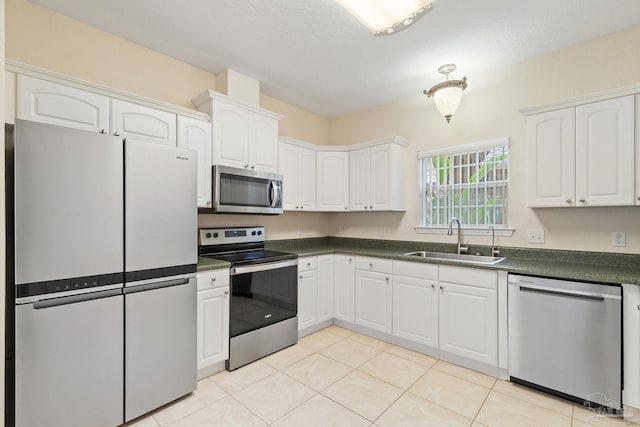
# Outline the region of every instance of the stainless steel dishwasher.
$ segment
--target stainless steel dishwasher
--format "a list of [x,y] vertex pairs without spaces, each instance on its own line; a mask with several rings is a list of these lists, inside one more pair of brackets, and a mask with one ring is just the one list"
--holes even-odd
[[581,403],[587,401],[617,410],[621,409],[622,378],[621,355],[621,337],[622,295],[621,286],[578,282],[514,275],[509,275],[508,300],[509,356],[509,374],[512,381],[544,390]]

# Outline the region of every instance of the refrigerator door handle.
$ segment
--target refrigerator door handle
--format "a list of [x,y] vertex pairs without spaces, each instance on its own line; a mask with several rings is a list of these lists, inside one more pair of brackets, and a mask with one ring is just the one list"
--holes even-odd
[[158,289],[169,287],[184,285],[189,284],[189,278],[181,278],[179,279],[175,279],[158,282],[144,284],[127,288],[124,288],[123,293],[126,295]]
[[33,309],[42,309],[60,306],[82,302],[117,296],[122,294],[121,289],[114,289],[112,290],[100,291],[77,295],[47,299],[34,302],[33,305]]

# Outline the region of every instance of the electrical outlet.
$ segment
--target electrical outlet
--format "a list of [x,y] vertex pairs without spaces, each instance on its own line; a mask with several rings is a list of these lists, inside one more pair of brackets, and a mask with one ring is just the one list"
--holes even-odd
[[612,235],[612,246],[615,247],[626,247],[626,232],[613,232]]
[[528,243],[539,244],[544,244],[545,242],[545,230],[543,229],[528,229],[527,232],[527,241]]

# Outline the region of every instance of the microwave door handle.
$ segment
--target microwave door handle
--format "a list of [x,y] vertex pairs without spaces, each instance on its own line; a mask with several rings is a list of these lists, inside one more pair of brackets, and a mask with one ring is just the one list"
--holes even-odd
[[269,203],[270,207],[274,207],[276,202],[275,191],[275,185],[274,181],[270,181],[269,190]]

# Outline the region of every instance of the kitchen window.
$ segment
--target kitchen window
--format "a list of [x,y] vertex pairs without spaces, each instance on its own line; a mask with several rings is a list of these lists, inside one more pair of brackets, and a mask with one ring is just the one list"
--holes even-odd
[[451,218],[457,217],[464,228],[468,230],[478,229],[485,233],[489,225],[493,225],[497,230],[509,231],[507,217],[509,170],[509,141],[507,137],[495,140],[485,141],[441,150],[423,151],[418,153],[420,184],[421,225],[415,229],[419,232],[436,233],[442,232],[448,225]]

